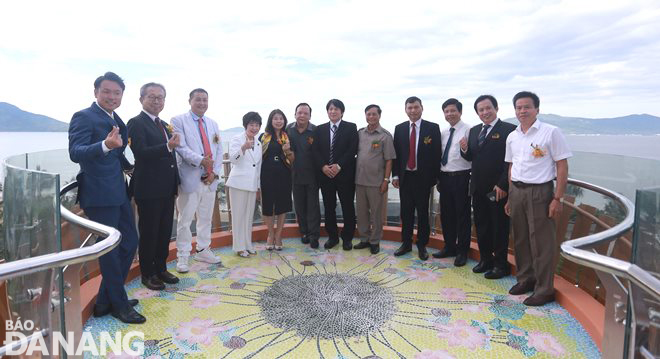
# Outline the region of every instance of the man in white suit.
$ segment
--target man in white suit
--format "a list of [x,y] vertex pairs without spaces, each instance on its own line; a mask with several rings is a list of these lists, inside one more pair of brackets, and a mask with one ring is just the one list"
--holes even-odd
[[194,259],[199,261],[213,264],[220,263],[220,259],[210,250],[211,238],[211,223],[216,194],[222,162],[222,149],[217,122],[204,115],[208,107],[208,93],[204,89],[198,88],[191,91],[189,98],[191,110],[185,113],[172,118],[171,123],[174,128],[174,132],[179,134],[180,140],[180,146],[176,148],[180,181],[179,194],[176,202],[178,214],[176,247],[177,245],[177,264],[176,268],[179,273],[185,273],[189,271],[189,258],[192,248],[192,234],[190,228],[193,217],[196,213],[196,228],[197,244]]

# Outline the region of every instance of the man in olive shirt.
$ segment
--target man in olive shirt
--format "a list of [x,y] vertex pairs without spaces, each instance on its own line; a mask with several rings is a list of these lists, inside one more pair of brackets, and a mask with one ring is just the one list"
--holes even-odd
[[320,228],[319,186],[316,177],[311,148],[314,138],[313,134],[316,126],[310,123],[311,107],[306,103],[301,103],[296,106],[295,113],[296,122],[287,125],[287,133],[291,141],[292,149],[295,153],[295,159],[292,172],[294,205],[301,235],[301,241],[305,244],[309,243],[312,248],[318,248],[319,244]]
[[360,243],[353,247],[357,250],[369,247],[372,254],[379,253],[379,244],[383,230],[383,206],[387,205],[386,193],[392,168],[392,161],[396,156],[394,148],[392,135],[379,124],[381,110],[379,106],[373,104],[366,107],[365,114],[368,126],[358,131],[359,140],[355,182],[356,188],[357,224],[360,233],[363,237]]

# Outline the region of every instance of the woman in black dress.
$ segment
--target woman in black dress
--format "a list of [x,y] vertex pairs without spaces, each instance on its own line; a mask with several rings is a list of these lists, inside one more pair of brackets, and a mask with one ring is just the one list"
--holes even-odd
[[[259,138],[262,146],[261,187],[263,221],[268,226],[268,236],[266,249],[270,250],[274,249],[279,250],[283,249],[281,236],[286,213],[292,211],[292,183],[291,168],[294,158],[289,139],[285,130],[287,119],[282,110],[276,109],[271,112],[268,118],[265,131]],[[274,222],[278,222],[275,229]]]

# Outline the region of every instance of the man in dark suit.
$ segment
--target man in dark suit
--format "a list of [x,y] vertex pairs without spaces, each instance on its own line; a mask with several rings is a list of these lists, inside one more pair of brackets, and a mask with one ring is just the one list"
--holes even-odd
[[80,171],[77,176],[78,186],[78,198],[81,207],[90,220],[116,228],[121,232],[122,237],[119,245],[99,258],[99,263],[102,279],[94,308],[94,316],[103,316],[110,313],[123,322],[135,324],[146,322],[146,318],[133,310],[138,300],[129,300],[124,285],[131,264],[135,254],[137,239],[133,214],[128,196],[123,172],[133,168],[124,155],[127,139],[126,127],[114,110],[120,106],[125,86],[123,80],[113,72],[108,72],[94,81],[94,94],[97,100],[88,108],[74,114],[69,126],[69,154],[72,161],[80,164]]
[[175,284],[180,280],[166,270],[166,264],[173,223],[174,203],[179,180],[174,148],[179,145],[179,138],[177,133],[172,135],[168,127],[158,116],[164,106],[166,91],[162,85],[155,83],[147,83],[140,88],[140,100],[144,110],[128,122],[128,134],[130,146],[135,158],[135,168],[131,183],[131,188],[135,198],[138,210],[139,248],[140,267],[143,286],[153,290],[161,290],[165,288],[164,283]]
[[471,172],[470,192],[480,254],[480,261],[472,270],[476,273],[484,273],[486,279],[498,279],[510,274],[510,267],[507,260],[509,235],[509,220],[504,211],[508,188],[508,165],[504,160],[507,136],[516,129],[515,125],[501,121],[497,116],[498,106],[497,101],[492,95],[483,95],[478,97],[474,104],[474,108],[483,123],[471,128],[467,140],[463,138],[460,142],[462,156],[472,163]]
[[314,131],[314,140],[312,144],[312,148],[324,204],[325,229],[328,233],[329,239],[323,246],[327,249],[333,248],[339,241],[335,208],[337,195],[339,197],[344,221],[344,226],[341,233],[344,250],[351,250],[356,224],[354,203],[355,187],[355,168],[358,143],[358,136],[356,124],[341,120],[345,109],[343,102],[337,99],[332,99],[327,103],[326,108],[330,121],[316,127]]
[[429,198],[432,187],[436,184],[440,168],[441,154],[441,136],[438,124],[422,120],[423,105],[420,99],[414,96],[405,100],[405,110],[410,120],[396,126],[394,134],[394,144],[396,155],[393,165],[393,186],[399,189],[400,201],[400,213],[402,225],[402,245],[395,251],[394,256],[400,256],[412,251],[412,240],[415,214],[417,210],[417,239],[418,255],[421,260],[428,260],[428,254],[426,247],[430,236],[429,213]]

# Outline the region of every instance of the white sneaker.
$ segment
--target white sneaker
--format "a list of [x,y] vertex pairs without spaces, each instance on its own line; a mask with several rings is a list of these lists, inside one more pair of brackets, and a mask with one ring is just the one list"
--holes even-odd
[[213,254],[212,250],[209,248],[205,248],[205,249],[196,253],[194,259],[198,261],[207,263],[212,264],[216,264],[221,262],[220,258]]
[[182,273],[187,273],[189,270],[189,257],[187,256],[177,257],[177,263],[176,268],[177,272]]

